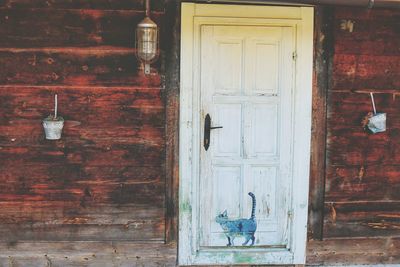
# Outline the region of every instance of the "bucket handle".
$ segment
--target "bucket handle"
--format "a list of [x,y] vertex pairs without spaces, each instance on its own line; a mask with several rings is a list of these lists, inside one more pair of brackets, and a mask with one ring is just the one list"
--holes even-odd
[[373,108],[374,114],[375,116],[376,114],[376,109],[374,99],[373,93],[371,92],[370,91],[370,95]]

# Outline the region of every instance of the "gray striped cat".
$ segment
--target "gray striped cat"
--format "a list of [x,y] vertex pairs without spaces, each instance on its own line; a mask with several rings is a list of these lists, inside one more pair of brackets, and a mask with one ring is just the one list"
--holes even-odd
[[222,228],[225,232],[226,237],[227,235],[228,242],[227,246],[234,246],[234,238],[237,236],[245,236],[245,242],[241,245],[245,246],[251,240],[250,246],[254,245],[255,239],[254,235],[256,231],[257,225],[255,218],[256,200],[255,195],[251,192],[247,193],[252,199],[252,206],[251,217],[248,219],[240,219],[232,220],[228,219],[227,210],[220,214],[216,218],[216,222],[220,224]]

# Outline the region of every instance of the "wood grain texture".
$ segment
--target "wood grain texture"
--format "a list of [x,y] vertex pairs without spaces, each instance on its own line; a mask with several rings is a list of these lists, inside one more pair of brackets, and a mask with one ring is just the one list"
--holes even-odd
[[22,266],[26,267],[49,266],[120,266],[163,267],[176,266],[176,243],[165,244],[158,242],[140,242],[136,243],[128,242],[26,242],[22,243],[1,243],[0,248],[0,266]]
[[367,236],[371,237],[376,236],[400,237],[400,201],[379,201],[381,202],[368,201],[354,202],[327,203],[325,207],[325,236],[340,238],[362,237]]
[[[386,246],[391,239],[399,236],[399,173],[400,159],[398,155],[399,145],[399,100],[397,94],[400,88],[399,78],[400,68],[400,49],[398,45],[400,41],[399,21],[400,12],[396,10],[385,10],[381,9],[365,10],[354,8],[336,8],[335,12],[333,74],[332,72],[333,86],[328,92],[327,135],[327,159],[325,197],[324,238],[347,238],[346,244],[353,242],[353,248],[347,246],[348,254],[344,249],[337,247],[342,252],[334,254],[331,250],[322,254],[314,254],[322,259],[327,258],[330,263],[334,259],[340,262],[340,257],[345,261],[357,263],[389,263],[398,260],[399,255]],[[362,127],[362,121],[365,115],[372,110],[370,92],[376,93],[374,97],[377,111],[387,113],[387,132],[372,135]],[[359,244],[356,238],[370,238],[373,237],[383,237],[377,241],[385,243],[372,248],[366,239]],[[353,32],[341,29],[341,24],[349,20],[354,24]],[[361,259],[363,245],[368,252],[367,261]],[[382,253],[374,253],[373,249],[382,249]],[[391,255],[385,251],[392,251]]]
[[[337,8],[335,15],[335,42],[334,71],[333,76],[334,86],[333,90],[342,89],[363,89],[367,88],[374,89],[400,89],[399,77],[400,63],[399,57],[400,53],[400,12],[397,10],[387,10],[383,9],[365,10],[354,8]],[[346,21],[350,21],[354,24],[352,32],[341,29],[341,24]]]
[[[14,87],[0,87],[0,111],[2,115],[0,119],[0,126],[1,132],[0,145],[7,146],[19,144],[32,145],[44,145],[72,143],[83,145],[109,144],[120,145],[132,143],[157,146],[163,146],[164,111],[163,96],[159,89],[136,88],[128,87],[124,88],[98,87],[54,87],[16,86]],[[58,93],[59,113],[66,120],[64,132],[66,138],[56,142],[44,142],[41,120],[49,115],[53,109],[53,97],[54,93]]]
[[181,27],[180,10],[180,5],[179,1],[171,0],[166,3],[166,15],[168,19],[167,34],[171,36],[169,44],[166,47],[166,78],[165,82],[166,94],[166,127],[165,131],[166,149],[166,201],[166,242],[178,241],[178,211],[179,171],[179,134],[179,102],[180,80],[180,31]]
[[[132,0],[128,1],[124,0],[73,0],[75,1],[67,0],[38,0],[34,1],[26,0],[0,0],[0,8],[16,9],[35,8],[63,9],[90,9],[121,10],[130,9],[143,11],[145,8],[144,1],[140,0]],[[164,2],[157,0],[151,0],[150,3],[151,10],[156,11],[164,11]]]
[[[6,0],[0,2],[0,65],[0,180],[4,186],[0,187],[0,239],[14,245],[19,242],[40,241],[154,241],[163,242],[165,237],[165,97],[163,93],[162,60],[152,65],[151,75],[145,76],[134,53],[134,30],[137,24],[144,16],[143,1],[100,0],[96,1],[66,1],[62,0],[46,1]],[[41,121],[53,111],[53,95],[58,93],[59,114],[66,119],[62,139],[57,141],[45,141]],[[164,18],[164,1],[152,1],[153,9],[152,17],[159,25]],[[17,264],[30,264],[28,258]]]
[[[51,47],[62,47],[71,46],[76,47],[99,46],[109,46],[126,47],[131,48],[135,47],[135,31],[136,25],[145,17],[144,10],[117,10],[83,9],[27,8],[18,9],[12,8],[0,8],[0,22],[2,26],[0,30],[2,37],[0,41],[0,47],[14,48]],[[152,18],[157,24],[161,25],[163,12],[152,12]]]
[[[165,1],[152,0],[153,17],[162,28],[163,48],[160,61],[152,65],[152,75],[144,76],[134,55],[134,26],[144,16],[142,0],[106,0],[0,0],[0,180],[2,184],[0,208],[0,266],[176,266],[177,243],[163,244],[167,227],[167,240],[174,240],[177,221],[177,170],[175,165],[177,140],[176,129],[179,93],[176,75],[179,67],[178,40],[165,33],[174,17],[178,20],[176,2],[165,15]],[[399,11],[379,9],[335,8],[334,28],[333,88],[328,93],[327,168],[324,241],[311,240],[308,244],[308,264],[347,264],[400,263],[399,218],[399,145],[400,127],[398,114],[400,28]],[[51,98],[56,91],[59,95],[60,112],[66,120],[63,139],[53,142],[44,140],[41,120],[52,111]],[[360,126],[361,119],[371,108],[368,92],[380,92],[375,97],[378,109],[388,113],[388,132],[370,136]],[[353,20],[355,27],[352,33],[340,30],[341,20]],[[324,129],[318,125],[314,130],[320,133]],[[315,197],[309,199],[323,207]],[[166,192],[165,175],[168,179]]]
[[[57,87],[17,86],[0,88],[1,102],[0,109],[3,115],[0,121],[0,151],[1,169],[0,180],[8,182],[0,189],[0,200],[5,208],[0,215],[1,240],[163,240],[165,235],[164,206],[165,183],[163,174],[164,166],[164,107],[161,91],[155,88],[107,87]],[[66,120],[63,138],[58,141],[48,141],[44,139],[41,121],[52,109],[51,96],[55,93],[59,94],[59,112]],[[142,217],[147,211],[149,216]]]
[[164,221],[159,219],[157,220],[137,220],[133,219],[121,224],[114,223],[105,225],[91,224],[85,224],[81,223],[77,224],[61,224],[49,225],[49,223],[42,224],[38,223],[37,224],[33,223],[10,225],[5,225],[0,228],[0,233],[2,236],[2,240],[12,242],[29,240],[46,241],[78,241],[82,240],[89,241],[129,241],[133,242],[145,240],[148,241],[153,240],[164,241]]
[[400,260],[400,256],[399,252],[400,248],[400,239],[395,237],[390,238],[363,238],[353,239],[349,238],[337,239],[328,239],[321,241],[309,241],[307,249],[307,265],[332,265],[355,264],[364,264],[368,265],[373,264],[397,264]]
[[313,81],[312,126],[311,155],[310,178],[309,208],[308,223],[308,237],[312,239],[322,239],[322,235],[324,203],[326,146],[326,140],[327,92],[329,87],[332,51],[332,40],[333,14],[331,9],[327,7],[315,7],[314,36],[314,64]]
[[327,182],[327,188],[326,201],[373,201],[400,200],[400,197],[398,193],[400,189],[399,182],[399,173],[400,169],[399,165],[392,165],[370,164],[366,163],[356,166],[335,166],[329,169],[327,175],[331,178]]
[[136,58],[133,49],[121,49],[117,51],[106,47],[88,48],[82,49],[69,47],[64,49],[25,50],[3,51],[0,50],[0,63],[3,67],[3,71],[0,72],[0,85],[57,85],[80,86],[125,86],[148,87],[161,87],[161,82],[160,75],[157,73],[158,65],[152,65],[152,74],[148,75],[144,75],[143,71],[140,71],[141,67]]
[[400,69],[400,63],[397,56],[391,55],[351,55],[335,54],[334,61],[335,61],[334,76],[334,85],[335,89],[344,89],[349,88],[356,89],[363,88],[380,89],[384,88],[399,89],[400,87],[399,77]]

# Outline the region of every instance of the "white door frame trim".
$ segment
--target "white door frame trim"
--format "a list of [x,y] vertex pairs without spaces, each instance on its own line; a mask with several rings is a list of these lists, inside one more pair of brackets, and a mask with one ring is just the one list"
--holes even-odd
[[[180,265],[203,264],[246,264],[305,264],[307,223],[311,127],[312,89],[313,35],[313,7],[249,6],[182,3],[181,32],[181,54],[180,77],[181,85],[180,98],[179,175],[180,179],[179,188],[179,240],[178,257]],[[291,204],[292,215],[291,219],[292,235],[287,249],[275,249],[255,248],[251,250],[235,249],[200,249],[198,242],[198,233],[197,217],[199,213],[193,208],[198,206],[198,201],[192,193],[196,191],[198,186],[200,135],[194,125],[198,125],[200,117],[199,112],[199,61],[197,57],[199,53],[199,40],[200,26],[206,24],[218,24],[225,25],[234,24],[237,17],[247,18],[249,25],[271,25],[296,27],[296,49],[294,56],[297,57],[295,71],[293,127],[293,161],[292,178],[292,186],[293,190]]]

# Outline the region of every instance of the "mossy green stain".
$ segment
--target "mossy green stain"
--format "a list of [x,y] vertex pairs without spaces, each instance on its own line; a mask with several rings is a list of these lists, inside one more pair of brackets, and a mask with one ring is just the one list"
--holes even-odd
[[183,202],[183,204],[182,202],[180,206],[179,209],[180,207],[180,212],[187,212],[191,213],[192,211],[192,206],[187,202]]
[[243,255],[243,254],[239,252],[235,252],[233,255],[234,260],[235,264],[238,263],[236,264],[248,263],[252,263],[253,261],[253,257],[248,255]]

